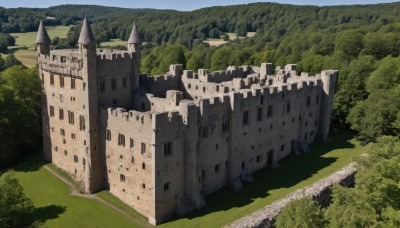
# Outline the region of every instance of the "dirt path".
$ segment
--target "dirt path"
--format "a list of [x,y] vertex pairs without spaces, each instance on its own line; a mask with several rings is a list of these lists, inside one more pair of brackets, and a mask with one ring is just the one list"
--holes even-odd
[[128,213],[124,210],[112,204],[101,198],[95,194],[83,194],[77,189],[73,183],[57,173],[46,165],[45,164],[44,168],[59,179],[65,183],[70,186],[71,190],[70,196],[71,195],[79,197],[92,199],[104,204],[110,207],[124,215],[134,222],[138,224],[142,225],[145,227],[152,227],[148,224],[146,224],[134,217],[133,217]]

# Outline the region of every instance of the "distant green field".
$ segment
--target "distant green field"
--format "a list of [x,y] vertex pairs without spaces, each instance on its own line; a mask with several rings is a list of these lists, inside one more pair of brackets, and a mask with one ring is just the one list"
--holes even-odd
[[[29,32],[25,33],[10,33],[16,40],[16,46],[10,46],[9,51],[15,55],[17,59],[21,61],[25,65],[28,67],[34,67],[37,63],[37,54],[35,50],[35,43],[37,32]],[[51,39],[55,37],[65,38],[69,29],[69,26],[47,26],[46,28]]]
[[100,47],[111,46],[116,46],[118,45],[127,46],[127,41],[124,41],[120,39],[110,39],[110,41],[108,42],[102,42],[100,43]]
[[[362,151],[360,145],[355,141],[353,132],[340,130],[332,133],[333,141],[326,144],[315,144],[311,146],[311,150],[307,153],[295,156],[290,156],[281,162],[282,167],[273,170],[269,169],[264,169],[254,174],[255,181],[250,184],[245,184],[243,191],[236,193],[223,189],[216,192],[206,197],[206,206],[200,210],[196,210],[181,218],[174,218],[159,227],[219,227],[232,222],[265,206],[291,193],[333,173],[351,162],[354,157],[360,155]],[[33,200],[34,204],[38,209],[37,218],[43,220],[45,227],[128,227],[149,226],[145,218],[106,191],[99,192],[98,196],[125,211],[131,216],[137,219],[135,223],[126,216],[111,208],[92,199],[85,199],[70,195],[70,187],[45,170],[40,161],[34,161],[25,165],[16,168],[15,176],[21,183],[27,196]]]

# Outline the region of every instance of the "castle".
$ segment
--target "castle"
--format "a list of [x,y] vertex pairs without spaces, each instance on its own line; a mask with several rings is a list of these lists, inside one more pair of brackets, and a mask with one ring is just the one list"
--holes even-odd
[[307,146],[316,140],[327,141],[333,104],[333,97],[339,72],[333,70],[323,71],[315,76],[310,76],[306,73],[296,74],[296,65],[292,64],[274,71],[271,63],[264,63],[259,66],[228,67],[225,71],[210,72],[201,68],[197,73],[184,69],[180,64],[171,65],[168,74],[152,77],[140,73],[141,43],[138,31],[134,24],[128,43],[128,51],[97,49],[95,38],[89,23],[85,17],[78,42],[79,49],[50,50],[50,39],[41,21],[36,40],[39,70],[42,86],[43,130],[44,158],[67,172],[90,193],[105,189],[147,217],[152,224],[158,224],[175,214],[181,215],[206,204],[204,196],[225,186],[234,191],[241,191],[243,182],[251,182],[253,172],[262,168],[272,166],[288,155],[309,150]]

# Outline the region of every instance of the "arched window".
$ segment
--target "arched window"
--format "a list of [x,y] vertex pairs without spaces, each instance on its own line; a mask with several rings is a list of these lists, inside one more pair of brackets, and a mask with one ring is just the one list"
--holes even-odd
[[79,120],[80,126],[80,130],[83,131],[85,130],[85,120],[84,116],[80,115]]

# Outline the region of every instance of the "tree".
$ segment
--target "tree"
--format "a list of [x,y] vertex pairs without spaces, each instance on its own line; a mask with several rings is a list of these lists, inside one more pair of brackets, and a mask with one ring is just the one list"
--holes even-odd
[[21,186],[17,180],[12,178],[12,173],[6,173],[0,176],[0,226],[5,228],[10,227],[26,227],[31,224],[30,215],[33,212],[34,208],[32,201],[26,197]]
[[399,97],[400,93],[393,90],[386,91],[384,90],[380,90],[370,94],[366,100],[360,102],[353,108],[352,108],[348,117],[348,120],[351,125],[351,129],[355,130],[359,132],[358,138],[365,142],[371,142],[375,141],[379,137],[385,135],[395,135],[396,131],[394,124],[397,118],[397,115],[400,111],[400,102]]
[[336,51],[342,52],[344,53],[346,57],[351,59],[357,57],[360,52],[363,48],[363,41],[362,43],[363,36],[361,33],[355,30],[346,30],[338,35],[335,42],[335,47]]
[[5,68],[9,68],[16,65],[21,65],[22,63],[17,59],[16,58],[14,54],[10,54],[8,55],[7,56],[5,62]]
[[218,49],[212,54],[211,61],[211,70],[222,70],[226,69],[229,65],[229,56],[230,56],[232,52],[232,48],[224,46]]
[[40,144],[41,130],[40,82],[36,68],[28,69],[20,65],[9,68],[0,74],[0,80],[0,162],[0,166],[10,163],[22,152]]
[[311,199],[311,197],[305,197],[300,199],[294,200],[289,203],[278,216],[275,224],[277,228],[296,227],[306,227],[310,228],[315,227],[315,228],[324,227],[326,223],[324,219],[323,213],[321,209],[319,204]]

